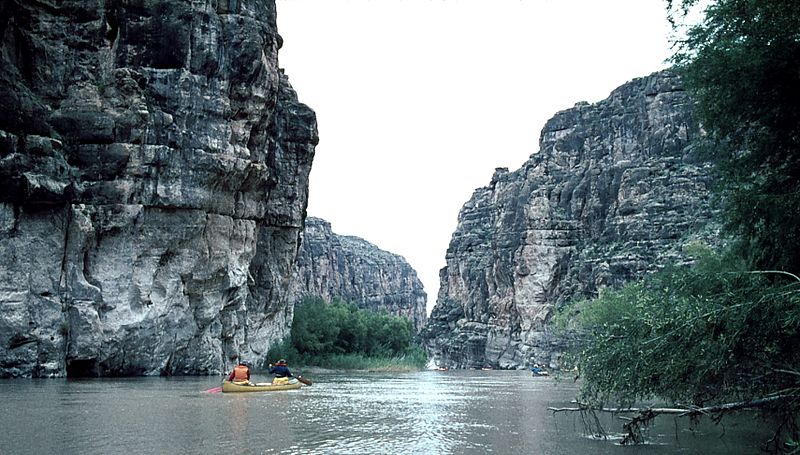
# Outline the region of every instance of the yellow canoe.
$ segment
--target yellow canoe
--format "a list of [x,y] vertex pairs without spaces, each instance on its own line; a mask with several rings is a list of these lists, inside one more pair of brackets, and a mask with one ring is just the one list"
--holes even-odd
[[237,384],[227,381],[223,381],[222,388],[222,392],[227,393],[256,392],[278,391],[298,389],[303,385],[298,381],[292,381],[286,384],[259,383],[250,385]]

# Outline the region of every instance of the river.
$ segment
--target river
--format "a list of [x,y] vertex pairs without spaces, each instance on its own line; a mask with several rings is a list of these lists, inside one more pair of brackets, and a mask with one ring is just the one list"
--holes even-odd
[[[243,394],[203,393],[207,389],[219,385],[219,377],[0,380],[0,452],[7,454],[432,454],[722,454],[729,455],[758,453],[758,445],[767,435],[761,421],[746,414],[724,419],[724,427],[704,424],[691,429],[686,420],[663,416],[649,432],[648,445],[624,448],[616,443],[622,422],[609,415],[601,418],[611,437],[605,439],[585,434],[582,418],[577,413],[552,415],[547,406],[568,406],[575,393],[574,383],[534,377],[523,371],[427,371],[414,373],[337,373],[319,372],[307,375],[315,385],[292,391]],[[268,378],[255,375],[253,379],[264,381]]]

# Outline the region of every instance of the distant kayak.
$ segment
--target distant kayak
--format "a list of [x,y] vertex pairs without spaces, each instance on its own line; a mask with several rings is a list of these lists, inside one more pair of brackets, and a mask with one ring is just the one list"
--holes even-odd
[[534,366],[530,368],[530,370],[532,374],[532,376],[548,376],[549,372],[545,370],[538,365],[534,365]]
[[299,381],[293,380],[288,383],[284,384],[260,383],[250,385],[242,384],[235,384],[225,380],[222,385],[222,392],[225,393],[261,392],[291,390],[302,388],[302,384]]

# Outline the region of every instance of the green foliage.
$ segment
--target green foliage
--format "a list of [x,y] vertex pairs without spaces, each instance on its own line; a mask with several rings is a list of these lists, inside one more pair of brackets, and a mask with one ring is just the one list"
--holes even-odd
[[267,370],[269,363],[275,363],[280,359],[285,359],[289,365],[301,365],[305,364],[305,359],[293,345],[291,339],[287,339],[273,346],[268,350],[265,362],[261,365],[262,369]]
[[381,357],[367,356],[363,354],[331,354],[309,358],[307,363],[333,369],[348,370],[391,371],[397,372],[414,371],[419,370],[424,368],[427,362],[427,355],[421,348],[417,347],[411,349],[406,353],[402,355]]
[[344,365],[373,365],[366,368],[375,370],[378,360],[416,366],[422,368],[427,360],[425,353],[413,343],[414,333],[413,324],[407,318],[369,311],[360,309],[354,304],[338,299],[329,304],[319,297],[308,297],[295,308],[290,340],[270,350],[267,358],[274,359],[284,357],[291,363],[323,365],[341,369]]
[[[704,148],[716,161],[723,192],[726,228],[739,239],[738,252],[757,268],[772,268],[796,272],[800,270],[800,203],[800,9],[796,2],[784,0],[716,0],[707,9],[701,23],[690,26],[673,60],[696,104],[696,114],[708,136]],[[669,1],[670,10],[678,16],[699,0]]]
[[672,267],[618,290],[608,290],[595,300],[578,302],[565,308],[555,319],[561,335],[573,341],[568,359],[578,367],[583,380],[579,400],[596,407],[610,402],[630,405],[638,401],[661,397],[675,403],[705,406],[731,401],[737,402],[778,395],[787,396],[771,408],[771,412],[788,417],[781,422],[791,424],[800,407],[800,315],[800,278],[783,273],[747,271],[745,262],[735,256],[717,256],[707,252],[693,267]]
[[339,326],[334,318],[335,316],[325,302],[320,298],[307,298],[300,305],[296,306],[291,333],[292,343],[299,353],[313,355],[332,352],[339,336]]

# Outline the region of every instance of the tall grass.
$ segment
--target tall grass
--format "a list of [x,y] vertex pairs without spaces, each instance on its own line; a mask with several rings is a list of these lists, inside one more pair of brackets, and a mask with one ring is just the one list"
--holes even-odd
[[356,370],[382,372],[403,372],[418,371],[424,369],[428,359],[423,349],[413,349],[403,355],[380,357],[372,357],[361,354],[352,353],[340,354],[324,354],[311,356],[307,355],[296,357],[292,364],[296,367],[316,367],[335,370]]
[[424,353],[420,356],[418,352],[409,354],[391,357],[368,357],[361,354],[332,354],[310,359],[314,366],[331,369],[348,370],[361,370],[374,371],[397,372],[417,371],[424,369],[427,359]]

